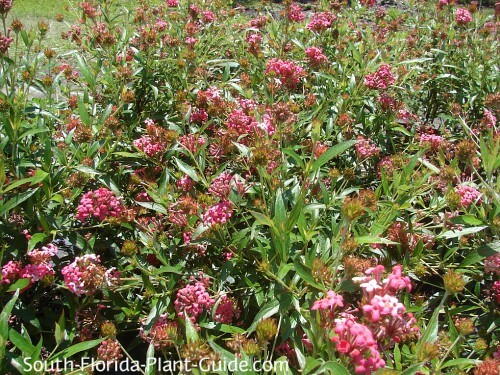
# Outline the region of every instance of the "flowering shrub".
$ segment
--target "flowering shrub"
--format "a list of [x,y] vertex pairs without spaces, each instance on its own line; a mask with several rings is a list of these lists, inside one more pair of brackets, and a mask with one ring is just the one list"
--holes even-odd
[[145,363],[144,373],[155,373],[153,357],[192,363],[191,374],[226,372],[201,370],[194,365],[240,360],[256,365],[266,360],[288,365],[285,374],[497,373],[499,359],[500,274],[498,168],[500,158],[497,15],[472,3],[460,9],[454,1],[434,0],[392,4],[379,1],[332,2],[252,4],[250,10],[226,1],[143,1],[136,7],[130,2],[104,1],[71,2],[67,14],[58,16],[61,38],[48,33],[53,23],[42,21],[30,28],[27,21],[13,18],[17,1],[0,0],[0,223],[1,273],[0,374],[32,373],[26,361],[60,362],[91,357],[102,362],[121,364],[132,359]]

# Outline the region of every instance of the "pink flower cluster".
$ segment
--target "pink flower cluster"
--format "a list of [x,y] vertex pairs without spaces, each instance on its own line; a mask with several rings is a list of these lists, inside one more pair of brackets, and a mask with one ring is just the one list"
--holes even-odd
[[305,19],[305,15],[303,11],[302,10],[301,6],[295,3],[292,3],[289,8],[288,17],[289,20],[293,22],[300,22],[304,20]]
[[231,181],[233,177],[230,173],[226,171],[227,172],[223,172],[213,180],[209,189],[208,188],[208,193],[217,197],[221,199],[227,199],[232,189],[231,185]]
[[355,144],[356,151],[358,158],[362,160],[370,158],[379,154],[380,152],[380,148],[374,144],[371,140],[367,139],[360,135],[360,136],[357,137],[358,143]]
[[[345,304],[342,296],[332,291],[328,291],[325,298],[315,301],[311,309],[319,311],[323,328],[327,331],[332,328],[335,334],[330,340],[336,344],[336,350],[343,355],[349,357],[356,374],[371,374],[378,369],[384,367],[385,363],[380,354],[380,348],[387,348],[401,341],[402,337],[411,334],[419,334],[415,319],[412,314],[406,312],[406,307],[397,299],[397,294],[403,290],[411,291],[411,282],[409,278],[402,275],[402,267],[398,265],[394,266],[391,273],[386,278],[382,279],[382,275],[385,270],[383,266],[379,265],[367,270],[364,277],[359,277],[352,279],[359,284],[363,292],[360,310],[341,311]],[[351,315],[356,311],[361,311],[361,316]]]
[[145,135],[140,138],[133,141],[133,145],[138,149],[148,156],[152,158],[165,151],[165,146],[158,142],[152,139],[149,135]]
[[123,209],[121,201],[114,194],[114,193],[106,188],[100,188],[94,191],[90,191],[84,194],[80,201],[77,211],[76,219],[77,219],[83,222],[92,217],[98,218],[101,222],[102,221],[109,217],[117,217],[122,213]]
[[369,74],[365,77],[365,84],[368,88],[380,90],[385,90],[391,85],[395,84],[395,78],[392,73],[390,65],[385,64],[381,65],[375,73]]
[[9,34],[8,32],[5,36],[0,34],[0,55],[3,55],[7,53],[10,47],[10,46],[14,39],[9,36]]
[[492,112],[485,108],[483,117],[481,121],[481,124],[483,128],[488,129],[495,127],[497,120],[497,119],[493,114]]
[[58,254],[59,250],[54,244],[49,244],[39,249],[35,249],[27,253],[30,263],[22,267],[21,263],[16,261],[10,261],[3,266],[1,271],[2,277],[1,284],[11,284],[19,279],[29,279],[31,284],[41,280],[47,276],[55,275],[54,266],[55,266],[51,259],[54,256]]
[[224,200],[209,207],[203,215],[203,221],[204,225],[208,226],[212,226],[216,224],[223,224],[227,222],[230,217],[231,219],[232,213],[232,203],[228,200]]
[[337,335],[332,338],[332,342],[336,343],[336,348],[339,353],[349,356],[351,358],[351,362],[355,369],[355,374],[370,374],[380,368],[385,367],[385,361],[381,358],[377,343],[374,338],[370,329],[365,325],[357,322],[355,317],[345,314],[345,317],[336,320],[336,325],[334,331]]
[[254,117],[247,115],[243,110],[239,109],[235,109],[230,113],[226,122],[226,127],[231,130],[235,132],[237,135],[250,134],[256,129],[257,123]]
[[329,12],[321,12],[317,13],[314,13],[311,18],[310,22],[307,24],[306,28],[312,31],[319,32],[326,30],[332,27],[334,22],[337,18],[333,13]]
[[497,275],[498,276],[500,276],[500,254],[496,254],[486,258],[484,261],[484,266],[486,274],[487,273],[493,273]]
[[459,8],[455,10],[455,20],[458,25],[465,25],[468,23],[473,21],[472,15],[471,14],[467,9],[463,8]]
[[457,2],[454,0],[439,0],[438,9],[442,9],[446,6],[455,4]]
[[274,74],[281,84],[290,90],[294,90],[299,84],[306,74],[303,68],[296,64],[292,61],[281,60],[279,59],[273,58],[267,61],[266,66],[265,74],[268,75]]
[[214,305],[215,301],[210,295],[207,290],[209,283],[209,279],[202,276],[200,281],[191,276],[189,284],[177,292],[176,299],[174,302],[174,306],[178,316],[184,319],[188,317],[194,322],[196,321],[197,317],[203,313],[203,312],[208,310]]
[[13,4],[13,0],[0,0],[0,14],[4,15],[8,13],[11,9]]
[[320,48],[316,47],[312,46],[314,47],[310,47],[306,48],[305,52],[307,56],[308,60],[310,66],[315,67],[325,64],[328,62],[328,58],[324,55],[322,50]]
[[193,134],[187,134],[189,135],[184,135],[179,138],[179,143],[188,150],[192,153],[195,154],[198,149],[206,143],[206,139],[200,136]]
[[470,186],[466,185],[459,185],[456,189],[456,193],[460,195],[461,201],[461,206],[465,208],[469,207],[470,205],[474,203],[478,204],[481,203],[482,199],[482,194],[476,189]]
[[238,319],[241,313],[236,301],[224,294],[220,299],[214,313],[213,321],[222,323],[229,324]]
[[1,283],[9,285],[13,283],[19,279],[22,268],[22,266],[20,262],[14,261],[10,261],[3,266],[1,271],[2,277]]
[[439,148],[444,141],[443,137],[438,135],[432,134],[423,133],[422,135],[421,133],[419,137],[420,141],[420,146],[426,147],[430,147],[430,149],[435,150]]
[[92,295],[103,286],[106,279],[111,277],[112,273],[107,271],[100,263],[100,257],[94,254],[87,254],[80,257],[76,257],[72,263],[66,266],[61,270],[65,283],[69,290],[78,296],[86,295],[87,296]]
[[249,45],[248,50],[252,54],[256,55],[261,51],[260,47],[263,39],[261,35],[257,33],[251,33],[246,36],[245,40],[248,45]]

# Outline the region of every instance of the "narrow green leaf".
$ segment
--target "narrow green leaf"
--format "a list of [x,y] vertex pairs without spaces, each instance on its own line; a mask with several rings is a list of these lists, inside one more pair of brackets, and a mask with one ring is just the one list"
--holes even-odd
[[32,354],[36,347],[18,332],[14,329],[10,329],[9,332],[9,338],[12,343],[20,350],[21,350],[23,357],[28,357]]
[[262,308],[256,315],[253,322],[246,332],[250,333],[254,331],[255,331],[257,324],[262,320],[272,316],[279,312],[279,302],[277,299],[273,299],[265,305]]
[[325,363],[314,373],[316,375],[328,373],[338,375],[350,375],[350,373],[347,368],[346,368],[342,365],[336,362],[330,361]]
[[465,229],[457,231],[447,231],[437,236],[438,239],[448,239],[455,238],[471,234],[476,233],[485,229],[489,227],[486,226],[478,226],[474,227],[466,228]]
[[146,356],[145,373],[147,375],[154,375],[155,373],[155,349],[153,341],[149,344],[149,345]]
[[8,201],[0,207],[0,216],[8,212],[19,205],[28,199],[37,192],[39,188],[37,187],[38,188],[31,189],[14,197]]
[[16,282],[9,286],[9,287],[7,290],[7,292],[13,292],[17,290],[18,289],[22,290],[30,284],[31,279],[27,278],[23,278],[16,281]]
[[311,172],[314,172],[320,168],[331,160],[335,157],[348,149],[358,142],[355,140],[349,140],[351,141],[346,141],[336,145],[330,148],[319,157],[315,161],[312,166]]
[[473,226],[478,226],[485,223],[483,221],[479,219],[472,215],[460,215],[462,216],[457,216],[450,219],[451,222],[455,224],[463,224]]
[[14,295],[10,300],[4,307],[0,315],[0,368],[4,367],[3,366],[3,359],[5,352],[9,335],[9,329],[8,322],[13,308],[19,296],[19,290],[17,290]]
[[325,291],[323,290],[325,290],[324,286],[316,282],[313,276],[312,275],[312,271],[307,269],[298,259],[295,259],[294,263],[294,267],[296,272],[301,278],[303,280],[309,285],[319,290]]
[[186,338],[189,344],[197,341],[199,339],[197,331],[194,325],[189,317],[186,317],[185,321],[186,331]]
[[173,157],[176,163],[180,170],[190,177],[193,181],[198,182],[200,181],[200,178],[194,169],[181,160],[175,157]]
[[105,338],[102,338],[89,341],[81,342],[71,346],[55,354],[49,358],[49,365],[54,362],[60,360],[66,359],[71,357],[76,354],[93,348],[98,345],[105,340]]

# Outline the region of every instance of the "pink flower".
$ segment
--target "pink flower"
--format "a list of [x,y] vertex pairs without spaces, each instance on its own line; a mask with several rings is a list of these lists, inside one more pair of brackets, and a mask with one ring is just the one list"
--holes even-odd
[[482,200],[482,194],[476,189],[470,186],[464,185],[459,185],[456,189],[456,193],[460,195],[461,199],[461,206],[465,208],[469,207],[470,205],[474,203],[476,204],[480,204]]
[[229,324],[238,319],[241,312],[235,300],[231,298],[226,295],[223,295],[218,303],[213,319],[216,322],[224,323]]
[[9,36],[10,34],[10,29],[5,36],[0,34],[0,55],[3,55],[7,53],[9,49],[11,44],[14,40],[14,39]]
[[406,289],[409,293],[412,287],[410,277],[402,275],[402,265],[394,265],[392,271],[392,273],[385,279],[382,282],[386,291],[394,295],[400,291],[404,290]]
[[202,137],[195,134],[187,134],[189,135],[184,135],[179,138],[179,143],[188,150],[192,153],[195,154],[198,149],[206,143],[206,139]]
[[301,6],[295,3],[292,3],[289,8],[288,19],[293,22],[300,22],[304,20],[305,19],[305,15],[302,10]]
[[400,314],[403,314],[406,310],[403,304],[400,303],[396,297],[387,294],[382,296],[376,295],[371,299],[369,304],[364,305],[362,308],[363,312],[368,319],[372,322],[378,322],[382,317],[386,315],[390,315],[396,317]]
[[430,147],[433,151],[439,148],[444,141],[444,139],[442,136],[431,134],[423,133],[422,135],[421,133],[419,137],[420,141],[420,146],[426,147]]
[[193,187],[194,187],[195,183],[188,175],[184,175],[184,176],[180,178],[177,182],[177,187],[182,190],[182,191],[187,192]]
[[41,280],[46,276],[55,274],[54,270],[52,265],[44,263],[38,264],[28,264],[21,270],[20,274],[20,278],[30,278],[30,284]]
[[377,344],[369,327],[356,321],[351,315],[335,320],[335,327],[334,332],[337,334],[331,340],[336,344],[336,348],[340,353],[350,357],[356,374],[369,374],[385,366],[385,362],[380,355]]
[[140,138],[133,141],[133,145],[142,152],[149,157],[154,158],[158,155],[160,155],[165,152],[165,145],[159,142],[154,141],[149,135],[145,135]]
[[249,52],[256,55],[261,51],[260,46],[262,42],[262,37],[260,34],[256,33],[251,33],[246,36],[245,41],[249,46],[248,49]]
[[170,7],[178,7],[179,5],[179,1],[177,0],[167,0],[167,6]]
[[336,307],[342,307],[344,306],[343,302],[343,298],[342,296],[337,294],[333,291],[328,291],[327,293],[327,297],[320,300],[315,301],[311,309],[312,310],[332,310]]
[[6,284],[8,285],[13,283],[19,279],[21,271],[22,266],[21,266],[20,262],[12,261],[10,261],[4,265],[1,270],[2,277],[1,284]]
[[362,136],[358,136],[357,138],[358,142],[355,146],[358,158],[362,160],[370,158],[374,156],[377,156],[380,152],[380,148],[374,144],[371,140],[367,139]]
[[487,109],[485,109],[484,112],[483,119],[481,120],[481,124],[483,127],[484,128],[488,129],[493,128],[496,124],[497,120],[493,113]]
[[257,123],[254,117],[245,114],[243,110],[239,109],[234,109],[229,115],[225,125],[229,129],[235,132],[237,135],[250,134],[256,129]]
[[201,125],[205,124],[208,119],[208,113],[203,109],[195,109],[191,112],[189,122]]
[[497,275],[498,276],[500,276],[500,254],[495,254],[485,259],[484,262],[485,273],[493,273]]
[[0,0],[0,14],[5,15],[11,10],[13,4],[13,0]]
[[313,67],[316,67],[324,64],[328,62],[328,60],[321,49],[317,47],[310,47],[306,48],[305,52],[307,56],[309,64]]
[[213,12],[209,10],[207,10],[202,12],[202,22],[206,24],[207,23],[213,22],[215,18],[215,16]]
[[360,3],[365,6],[368,7],[372,7],[376,4],[376,0],[360,0]]
[[78,296],[86,295],[87,296],[94,294],[104,284],[106,270],[100,263],[100,257],[94,254],[87,254],[80,257],[76,257],[73,262],[61,270],[66,285],[70,290],[72,292]]
[[102,221],[109,217],[118,217],[123,210],[122,202],[109,190],[105,188],[100,188],[94,191],[90,191],[84,194],[80,201],[75,218],[83,222],[92,217],[98,218],[101,222]]
[[467,9],[463,8],[459,8],[455,10],[455,20],[458,25],[465,25],[468,23],[473,21],[472,15],[471,14]]
[[309,23],[306,28],[312,31],[319,32],[326,30],[332,27],[334,22],[337,18],[333,13],[329,12],[321,12],[319,13],[315,13],[313,14]]
[[215,300],[211,298],[206,289],[208,286],[208,279],[203,278],[201,281],[197,280],[193,277],[191,277],[190,284],[178,291],[174,302],[174,306],[178,316],[184,319],[188,317],[194,322],[197,318],[200,315],[205,311],[210,309],[214,304]]
[[227,199],[232,189],[231,184],[232,176],[228,171],[223,172],[213,180],[209,189],[208,190],[209,194],[213,195],[221,199]]
[[210,207],[206,211],[203,216],[203,221],[204,225],[211,226],[218,224],[225,224],[232,215],[232,205],[230,201],[224,200]]
[[390,65],[384,64],[378,68],[378,69],[375,73],[369,74],[365,77],[365,84],[368,88],[380,90],[385,90],[391,85],[395,83],[395,78],[392,73]]
[[292,61],[287,61],[273,58],[267,61],[266,66],[265,74],[269,75],[271,74],[275,76],[279,81],[281,85],[285,86],[288,90],[294,90],[299,84],[306,74],[303,68],[297,65]]

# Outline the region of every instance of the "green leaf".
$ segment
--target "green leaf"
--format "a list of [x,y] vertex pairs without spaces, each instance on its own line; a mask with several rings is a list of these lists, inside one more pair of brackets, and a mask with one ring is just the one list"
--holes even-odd
[[387,239],[375,236],[360,236],[355,238],[356,243],[361,244],[382,244],[395,245],[399,243]]
[[49,365],[56,361],[61,360],[72,357],[74,355],[81,352],[86,351],[98,345],[105,340],[105,338],[102,338],[89,341],[81,342],[71,346],[55,354],[49,358]]
[[33,234],[28,243],[28,251],[32,251],[39,242],[43,242],[47,237],[48,236],[44,233],[37,233]]
[[[440,369],[447,368],[445,367],[458,366],[462,368],[460,369],[470,368],[474,366],[479,363],[481,363],[479,361],[475,359],[463,358],[456,358],[458,359],[453,359],[446,362],[441,366],[440,365]],[[465,365],[465,368],[461,367]]]
[[9,338],[12,343],[20,350],[21,350],[23,357],[29,357],[34,352],[35,348],[35,346],[26,338],[14,329],[10,329],[9,332]]
[[155,373],[155,349],[153,341],[151,341],[148,348],[146,356],[145,373],[147,375],[154,375]]
[[308,284],[316,289],[324,291],[325,287],[317,282],[315,280],[312,274],[311,270],[307,269],[298,259],[295,259],[294,263],[294,267],[297,274]]
[[73,168],[83,173],[89,174],[92,175],[101,175],[101,172],[98,171],[90,167],[83,165],[78,165]]
[[195,342],[199,339],[197,331],[194,325],[189,317],[186,317],[185,322],[186,333],[186,337],[188,344],[191,343]]
[[0,315],[0,368],[3,368],[3,359],[9,335],[9,328],[8,323],[10,316],[12,310],[19,296],[19,290],[17,290],[14,295],[11,299],[4,307]]
[[437,238],[440,239],[448,239],[460,237],[462,236],[471,234],[476,233],[485,229],[489,227],[487,226],[478,226],[474,227],[466,228],[465,229],[457,231],[447,231],[438,235]]
[[263,214],[255,211],[250,211],[250,214],[256,219],[257,223],[261,224],[262,225],[268,226],[276,230],[275,224],[274,224],[273,220],[266,215]]
[[253,322],[246,332],[250,333],[254,331],[255,331],[257,324],[262,320],[272,316],[279,312],[279,302],[277,299],[273,299],[265,305],[262,308],[256,315]]
[[276,360],[273,365],[273,367],[275,370],[275,374],[278,375],[293,375],[293,374],[289,366],[288,361],[286,356],[282,356]]
[[331,160],[335,157],[348,149],[358,142],[355,140],[351,140],[349,141],[343,142],[334,146],[330,148],[319,157],[315,161],[312,166],[311,172],[314,172],[320,168]]
[[421,362],[413,365],[407,368],[407,369],[400,373],[400,375],[414,375],[423,367],[425,363]]
[[149,209],[154,211],[159,212],[163,214],[168,215],[168,213],[167,209],[160,204],[153,202],[145,202],[135,201],[135,204]]
[[7,290],[7,292],[13,292],[17,290],[18,289],[22,290],[30,284],[31,279],[27,278],[23,278],[16,281],[16,282],[9,286],[9,287]]
[[274,221],[278,228],[280,232],[284,232],[284,225],[287,219],[286,214],[286,210],[284,200],[282,194],[282,189],[278,189],[276,196],[274,208]]
[[497,241],[483,246],[476,250],[469,253],[461,263],[459,267],[466,267],[478,263],[486,258],[494,255],[500,253],[500,241]]
[[472,215],[460,215],[462,216],[457,216],[450,219],[451,222],[455,224],[463,224],[473,226],[477,226],[485,223],[481,220]]
[[198,182],[200,181],[200,178],[194,169],[190,166],[186,164],[186,163],[175,157],[173,157],[176,163],[180,170],[190,177],[193,181]]
[[339,375],[350,375],[350,373],[347,368],[346,368],[342,365],[336,362],[330,361],[325,363],[313,374],[324,374],[328,370],[330,374]]

